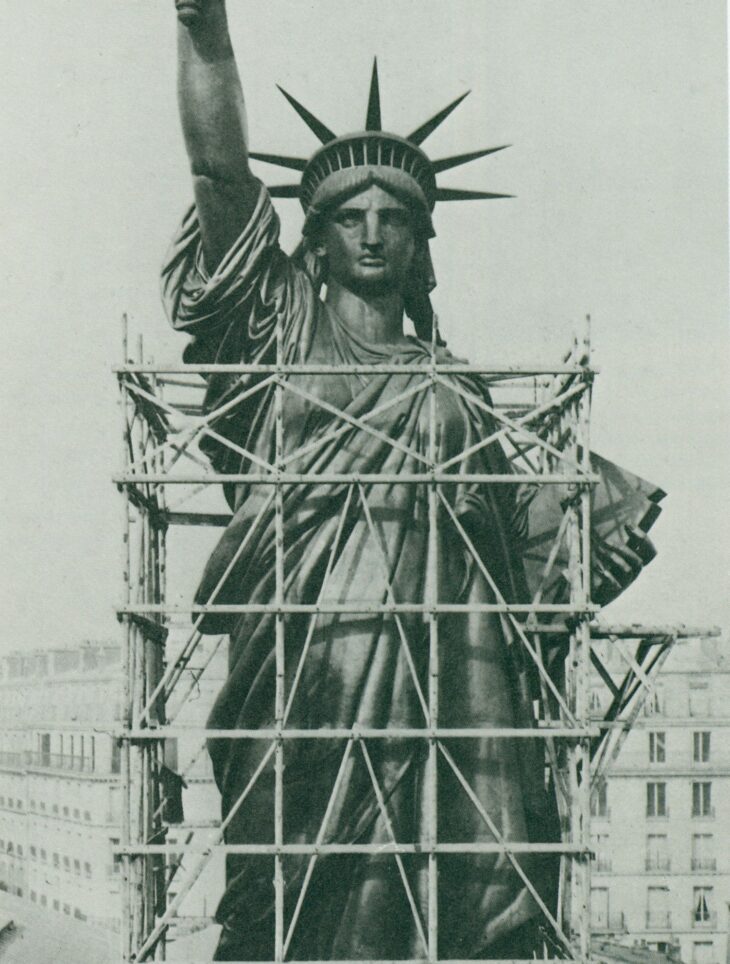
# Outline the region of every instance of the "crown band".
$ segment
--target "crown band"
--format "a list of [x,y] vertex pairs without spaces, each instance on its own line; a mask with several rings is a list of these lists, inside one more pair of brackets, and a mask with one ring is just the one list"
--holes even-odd
[[330,142],[318,150],[309,161],[303,173],[300,188],[300,200],[306,213],[311,207],[319,188],[326,179],[338,172],[354,168],[370,167],[375,168],[391,168],[411,178],[418,186],[429,211],[433,210],[436,199],[436,181],[433,166],[422,150],[404,139],[386,132],[372,132],[366,131],[346,135]]

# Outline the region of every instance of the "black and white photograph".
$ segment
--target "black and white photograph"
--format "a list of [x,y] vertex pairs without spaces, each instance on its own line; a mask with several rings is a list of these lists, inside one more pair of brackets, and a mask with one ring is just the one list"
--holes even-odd
[[730,317],[728,239],[728,14],[721,0],[83,0],[1,0],[5,72],[2,93],[2,634],[0,638],[0,964],[105,964],[309,961],[356,964],[572,961],[584,964],[728,964],[730,960]]

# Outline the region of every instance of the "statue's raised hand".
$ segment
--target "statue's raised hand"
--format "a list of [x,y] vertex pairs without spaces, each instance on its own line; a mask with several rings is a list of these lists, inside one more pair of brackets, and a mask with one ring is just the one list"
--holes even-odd
[[213,6],[219,7],[222,0],[174,0],[178,18],[185,26],[192,26],[201,21]]

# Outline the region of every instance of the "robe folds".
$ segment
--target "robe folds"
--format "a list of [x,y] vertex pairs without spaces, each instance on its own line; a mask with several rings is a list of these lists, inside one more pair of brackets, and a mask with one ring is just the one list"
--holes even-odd
[[[457,481],[441,490],[494,582],[486,579],[444,505],[439,506],[436,540],[430,540],[427,485],[392,482],[359,486],[315,480],[283,486],[284,602],[372,606],[391,603],[483,603],[528,601],[522,558],[524,519],[513,486],[458,482],[459,474],[510,472],[503,449],[495,442],[450,467]],[[431,346],[411,337],[396,346],[368,344],[319,299],[305,273],[278,247],[278,218],[263,187],[257,208],[239,239],[212,276],[205,272],[195,211],[188,212],[163,271],[163,296],[174,328],[193,337],[184,354],[186,362],[273,363],[279,325],[282,360],[289,363],[429,365]],[[297,729],[423,727],[428,696],[429,624],[425,614],[364,613],[287,615],[284,622],[286,725]],[[390,737],[355,741],[346,755],[347,740],[296,739],[284,741],[283,842],[314,843],[336,784],[322,843],[417,843],[429,840],[428,740]],[[282,396],[286,471],[296,473],[423,473],[430,452],[428,373],[289,374]],[[392,853],[320,855],[309,880],[287,955],[291,959],[423,959],[428,902],[426,854],[406,854],[400,869]],[[459,611],[438,616],[440,727],[529,727],[533,721],[534,681],[528,659],[507,616]],[[540,909],[504,853],[448,854],[438,856],[439,955],[443,958],[531,956]],[[553,794],[546,787],[542,740],[481,738],[444,739],[450,756],[504,840],[555,842],[559,837]],[[198,602],[271,604],[275,599],[276,526],[271,486],[242,483],[225,487],[232,517],[206,567],[197,596]],[[210,714],[210,728],[272,728],[275,720],[275,619],[271,613],[219,614],[207,614],[201,629],[230,635],[229,674]],[[223,928],[216,960],[273,959],[274,857],[236,854],[227,857],[226,889],[216,915]],[[455,373],[436,389],[436,451],[440,463],[460,454],[496,430],[492,418],[471,399],[490,400],[480,377]],[[273,463],[276,455],[274,388],[269,383],[215,420],[214,430],[257,458]],[[438,843],[494,842],[495,838],[444,756],[438,754]],[[225,818],[271,745],[267,740],[213,739],[209,747]],[[275,778],[271,759],[226,830],[227,843],[273,843]],[[218,373],[208,376],[206,406],[209,411],[267,376]],[[523,853],[518,861],[550,907],[555,906],[556,859]],[[285,932],[301,894],[309,857],[289,854],[283,858]],[[202,446],[218,472],[260,472],[257,462],[209,437]],[[454,361],[448,350],[437,348],[438,363]]]

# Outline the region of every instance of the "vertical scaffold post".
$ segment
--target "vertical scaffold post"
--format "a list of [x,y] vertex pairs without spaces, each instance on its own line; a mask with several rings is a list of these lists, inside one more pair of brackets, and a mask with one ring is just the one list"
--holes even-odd
[[438,747],[434,732],[439,725],[439,660],[438,615],[435,608],[439,601],[438,528],[438,494],[435,476],[437,467],[436,350],[438,332],[437,319],[434,314],[431,345],[431,364],[429,396],[429,469],[433,477],[428,486],[428,522],[427,581],[428,604],[432,607],[428,616],[429,634],[429,675],[428,694],[429,724],[432,730],[429,742],[426,778],[427,808],[427,843],[431,848],[428,855],[428,956],[431,963],[438,961],[438,858],[434,849],[438,841]]
[[[121,951],[123,962],[132,961],[135,944],[132,923],[133,888],[132,875],[133,857],[126,855],[122,858],[122,877],[121,898],[122,906]],[[122,530],[121,543],[121,568],[122,572],[121,605],[125,607],[131,603],[131,571],[129,490],[127,485],[119,485]],[[130,818],[132,801],[130,746],[128,741],[123,741],[120,752],[121,804],[121,843],[125,848],[132,844]],[[122,650],[123,723],[126,728],[132,727],[131,681],[133,660],[131,632],[129,618],[120,619]],[[124,472],[128,463],[128,451],[131,429],[129,411],[129,402],[124,376],[120,376],[119,400],[121,444],[121,467]],[[128,319],[126,313],[122,317],[122,364],[128,363]]]
[[[583,851],[579,860],[581,880],[581,957],[586,961],[591,955],[591,858],[588,852],[591,846],[590,810],[591,790],[591,742],[589,737],[583,735],[579,744],[581,781],[579,809],[581,824],[581,840]],[[592,383],[591,324],[590,315],[586,315],[584,327],[582,353],[586,370],[584,377],[588,382],[586,389],[578,398],[578,449],[580,465],[588,475],[591,471],[590,444],[591,402]],[[576,708],[576,718],[584,731],[588,728],[590,708],[589,696],[591,663],[591,635],[588,615],[584,615],[579,625],[580,643],[578,702]],[[583,483],[581,490],[580,515],[582,595],[582,604],[587,607],[592,601],[591,572],[591,523],[592,487],[590,483]]]
[[276,674],[275,697],[275,725],[276,729],[274,827],[276,851],[274,858],[275,912],[275,961],[279,964],[284,960],[284,885],[282,848],[283,843],[284,799],[283,775],[284,771],[284,749],[282,731],[284,724],[285,700],[285,616],[281,608],[284,602],[284,507],[283,484],[279,476],[284,469],[284,424],[282,375],[281,370],[283,359],[282,345],[283,339],[281,315],[276,320],[276,362],[277,376],[274,388],[275,420],[275,448],[276,476],[275,485],[275,589],[276,609],[275,622],[275,652]]
[[[590,603],[590,532],[591,490],[588,481],[572,486],[573,493],[568,506],[568,544],[570,600],[576,612],[570,638],[566,677],[566,692],[569,708],[577,724],[584,733],[589,725],[589,711],[590,631],[586,609]],[[568,744],[568,783],[570,796],[569,829],[570,842],[581,849],[570,859],[569,922],[577,956],[584,961],[588,960],[590,951],[590,859],[587,853],[590,847],[590,738],[584,735]],[[572,460],[590,474],[590,382],[569,407],[570,433],[566,451]],[[587,319],[586,328],[582,338],[574,344],[574,360],[584,367],[583,379],[590,379],[590,345]]]

